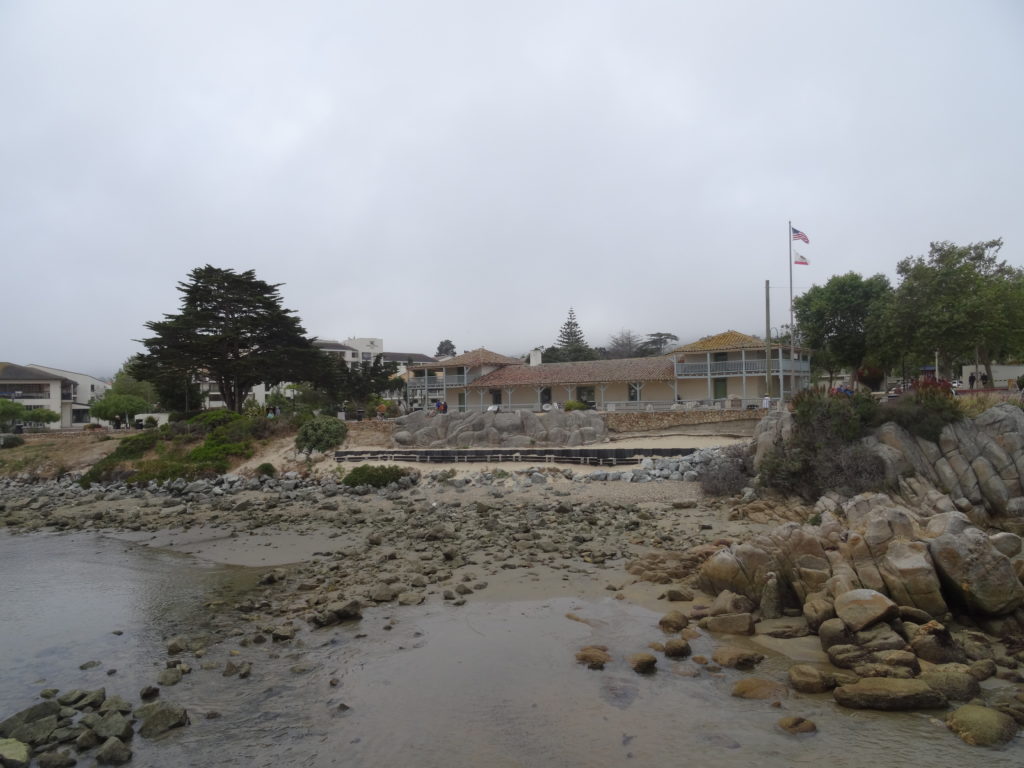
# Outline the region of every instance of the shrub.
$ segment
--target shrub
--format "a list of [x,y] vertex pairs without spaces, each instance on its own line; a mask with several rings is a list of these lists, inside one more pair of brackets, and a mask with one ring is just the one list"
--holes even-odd
[[152,416],[147,416],[144,422],[144,427],[148,429],[156,428],[158,425],[157,419]]
[[826,491],[834,490],[846,496],[881,488],[884,484],[884,466],[880,458],[858,442],[870,427],[885,420],[878,403],[869,394],[837,395],[809,389],[794,398],[794,431],[789,443],[775,445],[762,460],[760,474],[763,485],[788,493],[794,493],[813,501]]
[[83,431],[93,431],[106,429],[102,425],[95,423],[90,422],[83,426]]
[[738,493],[749,484],[750,479],[743,470],[741,462],[734,460],[722,460],[706,468],[701,477],[701,488],[707,494],[718,496],[731,496]]
[[568,400],[563,405],[563,409],[566,411],[585,410],[589,409],[589,404],[575,400]]
[[295,441],[296,450],[308,455],[315,451],[325,452],[335,448],[343,442],[347,435],[347,426],[335,417],[327,416],[317,416],[304,423],[299,429]]
[[276,474],[276,469],[272,463],[265,462],[256,467],[255,472],[258,476],[263,476],[274,477]]
[[253,455],[254,450],[251,444],[247,442],[228,443],[222,442],[212,442],[208,439],[204,444],[192,450],[188,456],[190,460],[200,464],[213,464],[218,467],[224,467],[218,471],[226,471],[228,466],[227,461],[231,456],[248,458]]
[[195,427],[199,427],[204,431],[210,431],[218,427],[244,418],[242,415],[226,409],[216,409],[204,411],[189,419],[189,423]]
[[11,448],[23,445],[25,441],[20,435],[12,434],[0,434],[0,449],[5,448]]
[[383,466],[377,465],[359,465],[347,473],[342,480],[343,484],[352,487],[364,485],[381,488],[398,481],[404,476],[408,474],[408,470],[394,465]]
[[930,385],[926,383],[894,401],[887,403],[881,410],[875,423],[880,424],[886,421],[894,421],[912,434],[937,444],[942,430],[946,425],[964,419],[964,410],[948,388],[937,385]]

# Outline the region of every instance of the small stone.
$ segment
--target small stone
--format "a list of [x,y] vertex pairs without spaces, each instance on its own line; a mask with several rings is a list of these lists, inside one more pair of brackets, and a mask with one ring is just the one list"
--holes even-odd
[[780,728],[788,733],[795,735],[800,734],[814,733],[817,729],[814,722],[798,716],[788,716],[780,719],[777,724]]
[[659,621],[659,626],[663,632],[670,633],[676,633],[687,627],[689,622],[686,616],[680,611],[670,611],[663,616]]
[[160,686],[172,686],[180,682],[182,675],[182,671],[177,667],[173,667],[161,671],[157,681]]
[[606,663],[610,662],[612,658],[606,646],[586,646],[576,653],[576,659],[577,663],[586,664],[589,669],[599,670],[603,669]]
[[656,657],[652,654],[648,653],[637,653],[629,657],[628,662],[631,668],[639,674],[651,674],[655,672],[657,661]]
[[722,646],[714,650],[713,659],[715,663],[723,667],[734,668],[742,670],[749,670],[764,660],[764,656],[759,653],[745,649],[732,646]]
[[104,742],[95,755],[97,762],[102,765],[118,765],[126,763],[132,759],[132,750],[119,739],[115,737],[111,737]]
[[754,677],[746,677],[739,680],[734,684],[731,695],[735,697],[747,699],[779,699],[784,698],[789,694],[784,684],[775,681]]
[[49,751],[40,754],[37,758],[39,768],[69,768],[77,764],[77,760],[68,752]]
[[664,643],[664,653],[667,658],[684,658],[690,655],[692,651],[689,642],[682,638],[671,638]]

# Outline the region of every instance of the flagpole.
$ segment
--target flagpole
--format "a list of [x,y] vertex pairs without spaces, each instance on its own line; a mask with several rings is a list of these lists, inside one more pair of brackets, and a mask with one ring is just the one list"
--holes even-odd
[[792,247],[793,233],[792,222],[789,221],[788,239],[789,241],[789,261],[788,265],[789,273],[790,324],[790,369],[791,399],[795,394],[795,366],[794,362],[795,344],[795,335],[793,309],[793,251]]

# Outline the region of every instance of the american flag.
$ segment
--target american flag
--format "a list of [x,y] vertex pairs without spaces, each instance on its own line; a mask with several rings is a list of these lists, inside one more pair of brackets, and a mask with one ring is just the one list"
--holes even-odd
[[807,236],[802,232],[796,229],[791,227],[792,233],[792,240],[800,240],[804,242],[809,244],[809,240]]

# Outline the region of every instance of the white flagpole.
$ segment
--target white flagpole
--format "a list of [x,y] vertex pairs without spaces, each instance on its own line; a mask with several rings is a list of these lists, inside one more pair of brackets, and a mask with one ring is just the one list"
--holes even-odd
[[795,395],[795,364],[794,360],[795,344],[795,336],[793,306],[793,278],[792,274],[793,258],[792,242],[793,240],[793,230],[791,221],[789,221],[789,229],[788,233],[789,237],[789,287],[790,309],[790,364],[791,372],[790,376],[791,392],[790,394],[791,398]]

